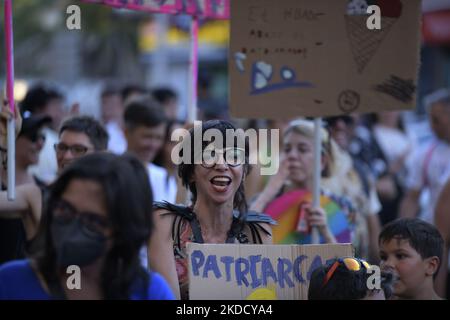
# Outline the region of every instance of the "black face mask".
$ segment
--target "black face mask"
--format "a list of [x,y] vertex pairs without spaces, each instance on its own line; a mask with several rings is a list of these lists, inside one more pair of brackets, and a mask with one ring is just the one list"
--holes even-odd
[[71,265],[76,265],[80,267],[88,265],[92,263],[104,254],[106,250],[106,237],[101,233],[90,230],[83,225],[78,217],[68,222],[56,217],[55,216],[51,226],[51,232],[57,257],[57,265],[62,268],[66,268]]

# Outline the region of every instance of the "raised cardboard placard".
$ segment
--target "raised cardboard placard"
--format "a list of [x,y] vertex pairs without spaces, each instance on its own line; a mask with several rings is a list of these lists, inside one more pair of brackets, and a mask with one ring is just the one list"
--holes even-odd
[[246,300],[296,300],[307,299],[307,293],[310,276],[312,271],[330,259],[337,257],[353,256],[354,252],[351,244],[303,245],[250,245],[228,244],[204,244],[188,243],[187,248],[189,263],[189,295],[191,300]]
[[[279,0],[231,0],[230,14],[231,32],[229,59],[230,91],[230,109],[232,116],[248,118],[289,118],[303,116],[323,116],[357,112],[363,113],[387,110],[412,109],[415,105],[421,35],[420,30],[421,0]],[[376,4],[380,10],[379,18],[381,29],[369,29],[368,24],[373,25],[375,12],[368,14],[365,4]]]

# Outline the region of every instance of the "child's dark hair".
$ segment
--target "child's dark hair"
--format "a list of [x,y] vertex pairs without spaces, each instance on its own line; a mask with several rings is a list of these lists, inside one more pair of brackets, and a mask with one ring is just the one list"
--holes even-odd
[[[408,240],[410,246],[416,250],[421,256],[424,259],[435,256],[439,258],[440,263],[442,260],[444,242],[441,235],[435,226],[420,219],[416,218],[402,218],[393,221],[384,226],[379,236],[379,244],[387,242],[393,239],[397,239]],[[434,277],[438,274],[440,264],[434,275]]]
[[[319,267],[314,270],[311,275],[308,291],[308,300],[359,300],[365,298],[371,290],[377,290],[368,288],[368,279],[375,273],[369,273],[365,267],[363,267],[358,271],[354,271],[348,270],[344,264],[342,263],[337,267],[329,281],[324,286],[324,280],[328,272],[336,261],[336,259],[333,259],[326,264]],[[383,290],[386,300],[392,295],[392,275],[387,273],[382,272],[380,276],[380,289]]]

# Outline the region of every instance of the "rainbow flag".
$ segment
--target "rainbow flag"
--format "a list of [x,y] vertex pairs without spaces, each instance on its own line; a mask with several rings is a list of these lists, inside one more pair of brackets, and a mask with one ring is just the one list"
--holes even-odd
[[[312,194],[306,190],[295,190],[286,193],[272,201],[266,208],[265,213],[271,216],[278,224],[272,227],[272,231],[273,243],[278,244],[311,244],[311,234],[297,231],[297,227],[301,213],[301,205],[305,203],[312,203]],[[331,231],[339,243],[351,243],[354,223],[352,215],[344,206],[343,204],[339,204],[338,197],[330,195],[326,195],[322,193],[320,200],[320,205],[325,211],[327,215],[327,221]],[[323,238],[320,236],[320,243],[325,243]]]

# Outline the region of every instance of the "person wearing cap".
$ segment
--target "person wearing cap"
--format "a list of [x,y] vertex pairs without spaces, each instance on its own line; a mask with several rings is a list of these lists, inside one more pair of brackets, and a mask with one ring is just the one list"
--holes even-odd
[[47,184],[51,183],[56,178],[57,170],[57,164],[54,155],[53,145],[58,142],[58,131],[63,120],[67,115],[64,106],[64,95],[55,88],[42,83],[38,83],[29,89],[26,95],[20,104],[21,111],[25,114],[31,113],[32,115],[47,116],[51,118],[51,123],[48,124],[43,131],[46,138],[44,145],[39,157],[39,161],[29,169],[30,171],[41,180]]
[[[15,179],[16,185],[22,185],[30,183],[40,183],[37,178],[29,174],[28,170],[29,166],[37,163],[40,151],[41,151],[45,140],[42,130],[45,124],[51,123],[51,118],[47,116],[33,116],[23,119],[22,127],[16,140],[15,169]],[[24,224],[29,227],[31,223],[30,216],[26,215],[22,224],[22,219],[18,218],[8,219],[0,218],[0,264],[4,262],[22,257],[26,238],[25,235]],[[5,191],[7,178],[6,168],[2,168],[1,174],[2,176],[2,184],[1,189]]]
[[[16,184],[22,184],[32,182],[36,182],[41,183],[37,177],[30,175],[28,167],[37,163],[39,159],[39,155],[45,141],[45,137],[43,130],[46,125],[50,124],[52,120],[49,116],[41,115],[31,115],[28,117],[24,117],[22,123],[22,127],[16,140]],[[6,175],[5,175],[2,181],[6,181]],[[3,174],[6,174],[5,170]]]

